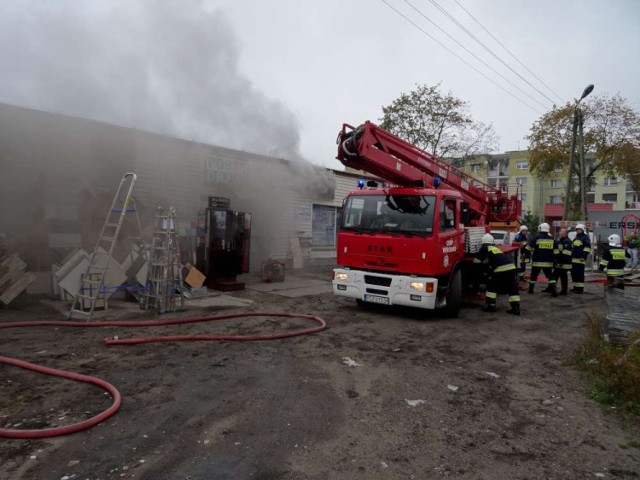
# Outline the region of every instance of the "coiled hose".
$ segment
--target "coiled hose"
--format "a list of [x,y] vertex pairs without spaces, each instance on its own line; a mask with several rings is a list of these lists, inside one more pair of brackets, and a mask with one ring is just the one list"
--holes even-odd
[[[104,343],[108,345],[125,345],[160,342],[187,341],[248,341],[271,340],[299,336],[318,332],[326,328],[326,322],[319,316],[304,314],[266,312],[268,313],[248,313],[195,317],[183,319],[176,319],[141,321],[115,321],[93,322],[61,321],[40,321],[0,323],[0,328],[39,327],[55,326],[60,327],[82,327],[86,328],[114,326],[127,327],[142,327],[197,323],[222,320],[234,318],[257,317],[281,317],[309,319],[317,323],[317,326],[300,330],[262,335],[182,335],[143,337],[120,339],[116,337],[105,338]],[[105,420],[115,414],[121,406],[121,395],[115,387],[107,382],[98,378],[42,366],[9,357],[0,356],[0,363],[15,366],[40,373],[96,385],[104,389],[111,395],[113,402],[110,407],[101,413],[91,418],[71,425],[42,429],[24,430],[0,428],[0,437],[20,439],[44,438],[65,435],[87,429]]]

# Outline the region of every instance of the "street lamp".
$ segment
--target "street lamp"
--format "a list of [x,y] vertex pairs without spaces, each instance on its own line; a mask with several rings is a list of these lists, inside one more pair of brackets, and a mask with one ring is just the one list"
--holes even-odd
[[576,100],[573,119],[571,151],[564,206],[564,219],[567,220],[569,216],[570,197],[573,189],[573,173],[576,168],[575,161],[576,138],[578,138],[580,146],[579,173],[580,212],[581,220],[586,221],[588,215],[587,211],[586,178],[586,167],[584,157],[583,113],[579,106],[580,102],[590,94],[594,90],[594,85],[590,84],[584,89],[580,99]]

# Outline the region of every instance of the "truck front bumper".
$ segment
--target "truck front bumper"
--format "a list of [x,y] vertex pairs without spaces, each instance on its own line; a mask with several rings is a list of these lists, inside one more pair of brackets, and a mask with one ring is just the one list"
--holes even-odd
[[437,302],[438,279],[431,277],[421,277],[365,272],[357,270],[343,269],[334,269],[333,282],[332,281],[334,295],[353,298],[367,302],[389,305],[400,305],[428,309],[435,309]]

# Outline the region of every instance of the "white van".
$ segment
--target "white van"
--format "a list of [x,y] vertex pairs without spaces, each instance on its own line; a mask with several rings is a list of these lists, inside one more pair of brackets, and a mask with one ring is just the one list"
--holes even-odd
[[493,230],[489,233],[494,237],[494,243],[498,245],[510,245],[511,243],[511,237],[509,232],[505,230]]

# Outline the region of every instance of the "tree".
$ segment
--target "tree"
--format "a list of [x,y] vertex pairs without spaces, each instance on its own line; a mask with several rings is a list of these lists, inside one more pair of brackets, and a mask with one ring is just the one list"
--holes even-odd
[[388,106],[382,108],[384,116],[380,119],[381,127],[393,133],[414,145],[428,152],[441,157],[455,157],[464,159],[482,153],[486,153],[497,150],[498,139],[492,125],[474,121],[468,112],[469,104],[449,93],[444,94],[440,92],[440,83],[434,86],[416,85],[416,89],[407,94],[403,93]]
[[540,223],[539,217],[532,212],[528,210],[519,222],[522,225],[526,225],[530,232],[537,232],[538,227]]
[[[584,119],[584,144],[587,168],[585,179],[586,185],[594,184],[596,172],[601,172],[609,176],[619,176],[630,175],[633,191],[640,191],[640,119],[640,115],[629,106],[626,100],[618,94],[612,96],[602,94],[587,98],[581,107]],[[540,177],[547,177],[560,168],[567,169],[569,166],[574,105],[568,103],[563,106],[553,108],[534,123],[527,138],[530,144],[530,169]],[[579,165],[576,161],[576,170],[572,173],[580,179]]]

